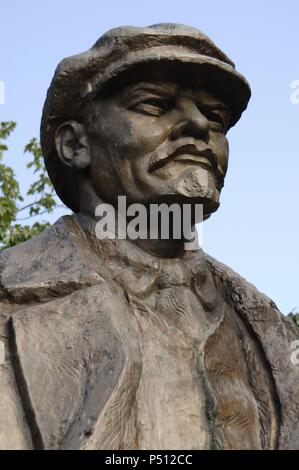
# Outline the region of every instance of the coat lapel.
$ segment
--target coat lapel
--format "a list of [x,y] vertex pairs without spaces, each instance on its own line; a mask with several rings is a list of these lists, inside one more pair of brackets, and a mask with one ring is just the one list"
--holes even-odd
[[[32,431],[35,447],[50,449],[64,448],[71,449],[82,448],[95,432],[99,448],[103,444],[108,448],[118,448],[125,430],[121,425],[129,418],[131,397],[135,393],[139,377],[139,352],[124,304],[124,300],[112,295],[109,287],[104,283],[77,291],[68,296],[24,309],[14,315],[11,326],[14,339],[15,365],[18,369],[19,386],[30,427]],[[123,392],[123,383],[130,375],[130,386]],[[98,420],[103,424],[110,423],[110,427],[97,425]],[[118,403],[118,413],[113,413],[116,403]],[[121,324],[127,319],[127,324]],[[131,340],[127,343],[129,335]]]
[[254,335],[263,351],[267,362],[270,367],[278,396],[277,405],[277,413],[279,417],[280,427],[278,431],[278,449],[299,449],[299,444],[298,440],[299,430],[299,366],[291,363],[292,342],[299,339],[299,331],[290,321],[279,312],[275,304],[269,298],[257,291],[257,289],[232,270],[211,257],[205,256],[215,279],[217,287],[224,297],[232,304]]

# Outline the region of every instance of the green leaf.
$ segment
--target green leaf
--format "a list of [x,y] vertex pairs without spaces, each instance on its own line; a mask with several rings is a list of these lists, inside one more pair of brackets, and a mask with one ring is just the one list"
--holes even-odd
[[[0,236],[0,250],[13,246],[30,238],[37,235],[50,224],[46,221],[36,221],[30,225],[30,219],[39,215],[44,214],[52,213],[58,205],[57,198],[52,184],[46,172],[42,157],[42,151],[39,143],[36,138],[32,138],[28,144],[24,147],[24,153],[32,156],[26,166],[33,174],[33,180],[28,189],[26,195],[21,194],[20,187],[12,167],[4,163],[3,159],[8,149],[6,141],[16,127],[16,123],[11,121],[7,122],[0,122]],[[23,219],[29,219],[29,223],[24,225],[20,223],[23,215]],[[21,202],[25,202],[23,206],[18,205]]]

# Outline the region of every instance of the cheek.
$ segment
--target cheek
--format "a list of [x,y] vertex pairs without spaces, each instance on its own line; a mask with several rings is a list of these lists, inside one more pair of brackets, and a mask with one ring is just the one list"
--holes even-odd
[[139,157],[140,158],[152,152],[164,141],[167,134],[167,129],[157,118],[153,118],[139,114],[133,114],[133,113],[128,116],[122,116],[122,119],[118,119],[117,129],[114,138],[114,145],[115,143],[121,152],[123,158],[128,159]]
[[219,133],[215,133],[212,137],[209,143],[209,144],[211,148],[214,152],[217,157],[218,161],[218,163],[221,167],[225,174],[227,170],[228,163],[229,147],[228,141],[225,135]]
[[155,119],[148,118],[144,119],[141,125],[136,126],[136,133],[139,137],[139,140],[142,146],[151,152],[155,151],[159,145],[163,143],[167,137],[168,133],[168,126],[164,123]]

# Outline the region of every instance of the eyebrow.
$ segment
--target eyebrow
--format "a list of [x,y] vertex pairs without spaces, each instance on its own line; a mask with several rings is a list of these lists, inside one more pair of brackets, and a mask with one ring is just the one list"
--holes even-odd
[[172,85],[170,90],[170,87],[166,85],[160,85],[155,83],[145,82],[140,82],[136,84],[131,86],[127,91],[128,94],[138,91],[147,91],[166,94],[168,95],[173,94],[176,90],[177,92],[177,88],[176,84],[175,86]]
[[[165,95],[173,95],[179,90],[179,86],[176,84],[171,84],[171,88],[166,85],[149,82],[138,82],[133,85],[129,86],[129,88],[126,93],[126,99],[131,93],[144,91],[147,92],[152,92],[161,93]],[[230,114],[230,108],[224,103],[215,99],[215,102],[211,103],[202,103],[202,107],[208,110],[213,110],[217,109],[226,113]]]

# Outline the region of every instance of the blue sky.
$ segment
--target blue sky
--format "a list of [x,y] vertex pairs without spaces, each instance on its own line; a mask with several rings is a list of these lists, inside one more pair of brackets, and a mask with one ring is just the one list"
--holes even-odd
[[[90,47],[98,37],[110,28],[121,25],[134,25],[141,26],[164,22],[184,23],[199,28],[212,38],[232,59],[251,84],[252,98],[249,107],[236,127],[229,132],[230,148],[230,164],[220,208],[204,226],[204,250],[233,268],[273,299],[285,314],[299,305],[298,274],[298,243],[299,221],[297,204],[299,191],[299,106],[291,103],[291,82],[299,79],[299,0],[257,0],[253,1],[217,0],[211,2],[199,0],[152,0],[148,2],[112,0],[108,1],[32,0],[3,0],[0,5],[0,81],[5,83],[6,97],[5,104],[0,104],[0,120],[16,120],[19,126],[9,141],[9,151],[6,161],[12,165],[24,190],[30,185],[31,176],[26,169],[26,157],[22,156],[23,146],[34,136],[38,136],[41,111],[47,89],[57,64],[63,57],[80,52]],[[54,214],[50,221],[55,220],[59,214]]]

